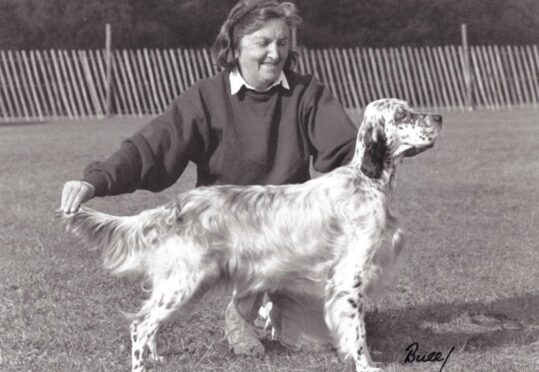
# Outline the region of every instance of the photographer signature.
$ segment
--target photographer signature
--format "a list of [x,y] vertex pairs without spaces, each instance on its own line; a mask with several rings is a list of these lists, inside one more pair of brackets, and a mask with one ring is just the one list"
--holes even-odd
[[440,369],[440,372],[442,371],[450,356],[456,347],[454,345],[444,358],[442,352],[436,351],[431,352],[428,354],[422,354],[418,353],[419,345],[417,342],[413,342],[404,350],[408,352],[404,360],[405,364],[409,363],[420,362],[443,362],[443,363]]

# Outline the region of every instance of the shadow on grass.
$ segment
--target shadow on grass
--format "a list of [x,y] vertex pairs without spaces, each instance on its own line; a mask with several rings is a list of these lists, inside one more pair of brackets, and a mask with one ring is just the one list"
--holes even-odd
[[426,354],[436,350],[446,353],[454,346],[457,352],[479,353],[498,347],[516,347],[530,345],[539,340],[539,293],[531,293],[515,297],[490,301],[467,303],[439,303],[430,305],[413,307],[398,310],[376,311],[367,315],[367,328],[369,344],[374,353],[374,359],[385,363],[392,362],[402,362],[406,355],[405,348],[413,342],[418,342],[420,351]]

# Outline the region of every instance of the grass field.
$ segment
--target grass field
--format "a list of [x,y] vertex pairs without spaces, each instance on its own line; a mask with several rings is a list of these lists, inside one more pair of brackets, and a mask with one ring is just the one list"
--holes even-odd
[[[407,244],[399,266],[399,276],[395,284],[367,315],[368,341],[375,360],[383,363],[389,371],[440,371],[441,363],[404,364],[406,346],[418,341],[421,354],[439,350],[444,354],[455,347],[443,371],[539,371],[539,111],[525,111],[446,113],[441,139],[433,149],[403,163],[399,170],[395,207],[408,234]],[[118,147],[119,141],[144,123],[147,119],[115,119],[106,121],[62,121],[24,125],[0,125],[0,371],[126,371],[130,368],[128,324],[119,310],[134,311],[145,296],[137,280],[113,278],[100,268],[99,253],[88,250],[65,232],[53,215],[59,204],[61,187],[66,180],[78,178],[88,161],[105,156]],[[223,325],[224,308],[230,297],[225,295],[206,297],[190,321],[166,326],[157,340],[165,361],[155,366],[155,371],[343,371],[343,366],[332,352],[309,352],[293,354],[269,342],[267,356],[259,359],[235,357],[228,352]],[[130,214],[162,203],[177,192],[193,187],[196,178],[190,167],[180,182],[160,195],[144,192],[92,201],[89,206],[115,214]]]

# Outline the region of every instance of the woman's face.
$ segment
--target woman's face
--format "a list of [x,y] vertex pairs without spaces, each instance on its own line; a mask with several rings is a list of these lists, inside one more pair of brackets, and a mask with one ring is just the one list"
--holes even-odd
[[243,77],[247,83],[257,89],[263,90],[272,84],[280,75],[289,52],[289,43],[290,31],[286,22],[280,19],[273,19],[264,23],[262,27],[255,31],[242,37],[240,41],[238,59],[240,71]]

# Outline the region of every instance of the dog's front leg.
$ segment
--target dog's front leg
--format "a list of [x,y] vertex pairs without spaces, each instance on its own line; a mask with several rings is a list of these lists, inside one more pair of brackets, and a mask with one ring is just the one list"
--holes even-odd
[[367,345],[364,317],[364,294],[365,288],[361,274],[361,270],[364,266],[359,265],[355,262],[346,259],[336,266],[326,286],[326,295],[325,316],[327,325],[334,335],[339,352],[344,355],[346,359],[352,358],[354,362],[356,371],[381,372],[382,369],[375,367],[370,357]]

